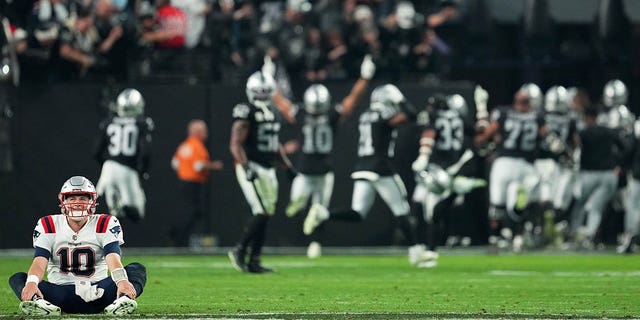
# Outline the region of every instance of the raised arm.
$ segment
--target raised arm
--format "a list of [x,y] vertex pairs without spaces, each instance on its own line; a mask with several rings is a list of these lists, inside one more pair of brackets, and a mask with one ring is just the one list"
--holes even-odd
[[355,108],[359,102],[367,88],[370,81],[375,73],[376,67],[372,60],[371,55],[366,55],[363,60],[360,71],[360,78],[356,82],[352,88],[348,96],[343,99],[341,104],[342,106],[342,118],[344,119],[348,118]]

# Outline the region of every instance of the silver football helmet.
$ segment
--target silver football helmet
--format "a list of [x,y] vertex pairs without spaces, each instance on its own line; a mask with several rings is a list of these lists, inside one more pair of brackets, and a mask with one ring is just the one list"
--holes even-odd
[[276,91],[276,83],[274,78],[270,75],[261,71],[255,71],[248,79],[246,85],[246,92],[249,102],[259,107],[266,107],[271,104],[272,99]]
[[145,101],[141,94],[137,89],[127,88],[121,92],[118,96],[116,100],[116,113],[121,117],[136,117],[140,116],[144,114]]
[[567,113],[569,111],[568,96],[569,94],[565,87],[561,86],[553,86],[548,89],[545,95],[545,112]]
[[[97,198],[98,198],[96,190],[92,182],[83,176],[73,176],[64,183],[58,195],[58,200],[60,204],[61,213],[70,217],[82,217],[91,215],[95,213],[97,204]],[[87,203],[71,202],[66,199],[68,195],[87,195],[91,200]]]
[[387,84],[385,85],[379,86],[374,89],[371,95],[370,108],[375,111],[381,112],[387,110],[392,110],[396,112],[400,111],[400,106],[401,102],[405,100],[405,98],[401,91],[393,84]]
[[458,94],[455,94],[447,96],[447,105],[449,109],[458,112],[458,114],[462,117],[466,117],[468,113],[468,107],[466,101],[462,95]]
[[331,104],[331,97],[328,89],[324,85],[320,84],[314,84],[307,89],[304,94],[304,107],[307,112],[311,114],[321,114],[325,113],[330,110]]
[[543,106],[543,101],[542,92],[539,86],[534,83],[526,83],[521,86],[520,90],[524,91],[528,95],[530,103],[532,109],[536,111],[541,111]]
[[452,177],[443,169],[439,166],[435,164],[429,164],[425,171],[420,172],[420,176],[425,186],[428,191],[434,194],[442,194],[451,189],[452,181]]
[[614,79],[606,83],[603,90],[603,103],[606,107],[610,108],[621,105],[626,105],[628,100],[628,90],[626,85],[622,81],[618,79]]

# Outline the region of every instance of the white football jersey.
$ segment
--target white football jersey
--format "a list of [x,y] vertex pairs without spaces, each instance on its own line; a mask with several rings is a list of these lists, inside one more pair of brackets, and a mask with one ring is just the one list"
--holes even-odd
[[38,222],[33,232],[33,245],[37,252],[40,248],[49,251],[50,255],[47,271],[49,282],[61,285],[72,284],[77,280],[88,280],[94,283],[108,277],[108,270],[104,254],[104,247],[110,244],[119,246],[124,243],[122,229],[117,218],[107,214],[91,215],[87,222],[79,232],[74,232],[68,224],[65,215],[60,214],[42,217]]

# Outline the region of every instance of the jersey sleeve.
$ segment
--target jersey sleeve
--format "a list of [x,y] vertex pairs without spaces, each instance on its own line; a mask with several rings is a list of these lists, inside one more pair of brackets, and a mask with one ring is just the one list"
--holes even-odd
[[502,113],[500,109],[496,108],[491,112],[491,116],[490,117],[491,121],[498,121],[500,118]]
[[[124,244],[123,232],[119,220],[115,216],[104,214],[100,216],[96,225],[96,234],[99,242],[104,248],[111,244],[117,244],[118,246]],[[106,255],[109,252],[105,252]]]
[[46,258],[50,258],[55,240],[55,226],[53,220],[49,215],[38,220],[33,232],[33,246],[35,250],[35,256],[42,256]]
[[232,114],[233,120],[249,120],[251,109],[248,105],[244,104],[237,104],[233,109]]
[[379,112],[381,116],[385,121],[390,119],[397,114],[401,112],[399,109],[393,106],[385,104],[379,104],[380,107],[379,107],[377,111]]

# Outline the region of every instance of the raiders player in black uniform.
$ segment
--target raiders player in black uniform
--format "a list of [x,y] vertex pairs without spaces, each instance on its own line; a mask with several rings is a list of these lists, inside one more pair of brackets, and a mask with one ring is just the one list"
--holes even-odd
[[[489,240],[490,244],[501,246],[503,242],[499,242],[499,233],[507,240],[513,240],[513,251],[520,251],[523,243],[522,233],[523,215],[530,201],[535,200],[539,180],[531,163],[535,160],[542,137],[549,138],[555,148],[559,148],[557,137],[550,135],[546,137],[543,118],[532,109],[529,96],[526,90],[520,89],[514,94],[513,108],[495,109],[491,117],[491,122],[485,130],[476,136],[475,141],[478,145],[485,143],[493,136],[497,136],[497,156],[492,165],[490,176],[490,202],[489,215],[491,234]],[[504,222],[510,222],[512,228],[500,228]]]
[[154,126],[152,119],[144,116],[145,101],[138,90],[129,88],[122,91],[118,96],[115,103],[116,115],[108,118],[100,124],[101,135],[98,140],[94,152],[94,158],[103,166],[97,186],[97,193],[105,197],[110,213],[120,218],[126,217],[136,222],[145,217],[146,198],[140,182],[140,178],[147,179],[150,160],[152,133]]
[[351,176],[355,180],[352,198],[351,209],[334,209],[330,211],[324,206],[320,204],[312,204],[304,223],[303,232],[309,235],[326,220],[338,220],[356,222],[365,218],[374,202],[376,192],[381,196],[396,217],[400,227],[406,238],[413,244],[409,249],[409,256],[411,264],[416,264],[424,258],[424,247],[417,245],[415,233],[408,219],[409,205],[406,196],[406,190],[403,182],[392,166],[391,161],[394,155],[396,131],[396,127],[408,122],[415,114],[403,95],[397,87],[391,84],[387,84],[376,88],[372,93],[370,107],[359,116],[359,143],[355,168]]
[[[261,251],[266,233],[266,228],[269,217],[275,213],[278,191],[278,183],[274,166],[279,159],[290,170],[294,169],[285,154],[279,141],[280,121],[283,117],[292,122],[294,121],[289,115],[289,110],[279,111],[273,101],[276,90],[276,85],[273,77],[258,70],[249,77],[246,86],[246,92],[249,103],[240,103],[233,108],[233,122],[230,143],[230,150],[235,161],[236,176],[245,197],[252,210],[253,216],[246,225],[240,240],[233,250],[229,251],[228,255],[234,267],[238,270],[244,272],[259,273],[272,272],[273,270],[262,266],[260,262]],[[246,262],[247,253],[250,257]]]
[[576,120],[570,115],[569,94],[564,86],[552,86],[545,94],[544,112],[543,114],[546,130],[558,137],[565,147],[559,152],[552,150],[553,145],[544,140],[534,163],[535,169],[540,179],[539,200],[541,214],[535,214],[544,219],[543,229],[546,242],[557,240],[560,245],[561,235],[555,232],[555,221],[560,221],[566,219],[564,212],[568,207],[573,197],[573,152],[578,143]]
[[624,223],[625,228],[620,244],[616,250],[620,253],[635,253],[638,242],[640,233],[640,119],[637,119],[634,124],[634,130],[633,143],[629,152],[630,167],[631,175],[628,181],[628,194],[625,209],[626,209]]
[[[343,123],[351,115],[367,88],[369,81],[375,73],[375,66],[369,54],[364,59],[361,66],[361,77],[356,81],[349,94],[338,105],[332,105],[331,96],[325,85],[317,84],[312,85],[305,91],[303,108],[294,108],[288,100],[284,99],[277,100],[279,104],[284,104],[281,108],[295,110],[296,123],[299,124],[301,148],[296,164],[296,168],[299,173],[292,182],[290,196],[290,202],[286,210],[287,216],[292,217],[299,211],[306,206],[311,197],[311,203],[319,203],[326,207],[329,205],[333,189],[334,177],[331,155],[334,143],[334,135],[339,123]],[[309,245],[307,252],[308,258],[315,258],[321,255],[321,246],[318,240],[314,239]]]
[[440,234],[446,231],[452,207],[457,196],[467,194],[475,188],[486,186],[486,180],[473,178],[464,176],[464,166],[473,156],[471,149],[473,143],[472,139],[475,132],[475,124],[469,120],[466,101],[460,94],[445,96],[438,94],[429,98],[426,109],[428,119],[420,139],[419,157],[413,162],[412,167],[418,178],[413,200],[421,204],[423,215],[429,231],[427,244],[429,248],[428,252],[434,259],[419,262],[417,267],[435,267],[438,256],[435,252]]

